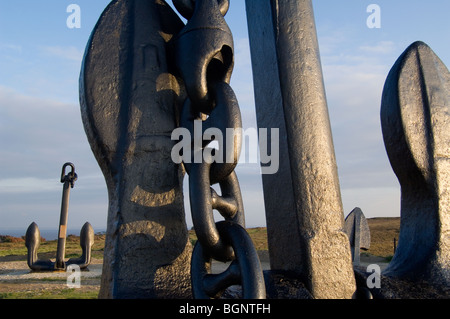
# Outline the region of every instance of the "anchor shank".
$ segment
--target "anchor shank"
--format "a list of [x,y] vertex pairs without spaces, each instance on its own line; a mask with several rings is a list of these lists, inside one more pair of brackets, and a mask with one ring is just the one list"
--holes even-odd
[[290,271],[305,279],[305,284],[315,298],[351,298],[355,289],[355,284],[348,239],[342,231],[344,219],[337,168],[322,72],[316,28],[311,0],[274,0],[268,1],[246,0],[250,42],[253,68],[258,128],[279,129],[279,157],[281,161],[277,173],[262,175],[266,212],[271,269]]
[[69,203],[70,191],[71,186],[69,180],[65,180],[63,187],[62,202],[61,207],[60,222],[58,234],[57,252],[56,257],[56,261],[55,268],[60,268],[65,269],[64,257],[65,259],[65,251],[67,230],[68,210]]

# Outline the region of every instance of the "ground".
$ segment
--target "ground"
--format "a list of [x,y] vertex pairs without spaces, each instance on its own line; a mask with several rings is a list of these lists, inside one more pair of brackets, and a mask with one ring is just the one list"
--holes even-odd
[[[97,235],[95,244],[93,248],[93,259],[87,270],[80,273],[80,288],[71,288],[71,281],[68,286],[68,274],[64,272],[32,272],[26,263],[26,250],[23,239],[17,238],[8,238],[4,236],[0,245],[0,298],[21,299],[31,298],[44,299],[67,299],[72,298],[93,299],[97,298],[100,286],[104,240],[104,235]],[[366,267],[370,264],[378,264],[382,270],[387,266],[394,249],[393,242],[394,237],[398,238],[399,218],[368,219],[372,240],[371,248],[367,252],[363,252],[361,256],[361,267]],[[267,250],[266,228],[254,228],[248,230],[258,250],[263,268],[266,270],[270,268]],[[56,241],[41,242],[39,258],[51,258],[55,256],[56,246]],[[67,243],[66,258],[77,256],[80,250],[77,236],[69,236]],[[226,265],[220,264],[214,264],[213,269],[217,273],[223,270]],[[195,235],[191,232],[191,242],[196,240]]]
[[70,288],[76,282],[67,278],[71,275],[65,272],[32,272],[28,266],[26,261],[4,261],[0,262],[0,298],[60,298],[64,299],[69,298],[97,298],[100,285],[102,259],[94,259],[86,272],[82,270],[80,280],[80,288]]

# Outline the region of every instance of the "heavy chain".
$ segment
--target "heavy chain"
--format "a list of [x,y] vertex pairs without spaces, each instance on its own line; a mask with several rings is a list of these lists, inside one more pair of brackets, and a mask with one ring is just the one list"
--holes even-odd
[[[175,7],[189,21],[176,39],[176,58],[177,66],[184,81],[188,97],[185,102],[181,113],[180,126],[190,130],[192,150],[190,161],[182,161],[189,176],[189,195],[193,224],[198,240],[194,248],[191,265],[191,279],[194,298],[209,298],[220,297],[225,289],[232,285],[242,285],[243,297],[253,299],[265,298],[265,286],[260,262],[252,241],[246,231],[243,204],[239,183],[235,170],[240,155],[242,139],[242,126],[240,110],[235,94],[229,84],[233,67],[233,41],[231,33],[224,19],[229,6],[229,0],[173,0]],[[211,259],[232,263],[224,273],[211,275]],[[207,147],[217,136],[203,139],[211,128],[218,129],[222,138],[218,150]],[[226,220],[216,224],[212,210],[218,210]],[[201,143],[196,142],[196,127],[201,126]],[[220,195],[210,186],[220,184]],[[225,134],[231,129],[234,134]]]

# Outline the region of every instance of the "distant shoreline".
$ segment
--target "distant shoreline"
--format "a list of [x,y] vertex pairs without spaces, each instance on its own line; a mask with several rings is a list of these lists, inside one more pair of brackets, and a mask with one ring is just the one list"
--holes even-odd
[[[17,237],[22,238],[20,237],[25,236],[27,228],[22,229],[20,228],[0,228],[0,235],[7,236]],[[40,233],[41,237],[46,239],[47,240],[56,240],[58,237],[58,231],[56,227],[54,228],[56,229],[40,229]],[[79,236],[81,228],[81,226],[79,229],[75,228],[69,228],[67,231],[67,235],[74,235]],[[94,232],[97,234],[98,233],[105,233],[107,229],[98,229],[94,228]]]
[[[23,228],[18,228],[14,227],[8,228],[4,227],[0,227],[0,235],[6,236],[19,237],[25,236],[26,231],[28,226]],[[56,240],[58,236],[57,226],[53,229],[47,228],[40,229],[41,237],[47,240]],[[370,222],[383,221],[383,220],[388,221],[388,220],[395,221],[395,220],[400,221],[400,217],[374,217],[366,219]],[[74,235],[79,236],[79,234],[81,229],[81,225],[80,228],[69,228],[67,232],[68,235]],[[106,233],[106,228],[97,228],[93,226],[95,234],[102,233]],[[256,226],[254,227],[247,227],[248,229],[257,228],[267,228],[264,226],[260,227]]]

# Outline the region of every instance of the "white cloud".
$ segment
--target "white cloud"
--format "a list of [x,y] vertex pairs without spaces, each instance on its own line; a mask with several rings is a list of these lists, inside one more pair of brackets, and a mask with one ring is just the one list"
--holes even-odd
[[380,217],[387,217],[400,216],[400,190],[396,187],[383,187],[381,188],[369,188],[363,189],[355,188],[342,190],[342,195],[344,210],[344,215],[346,216],[356,207],[360,207],[367,218]]
[[238,38],[240,39],[235,39],[234,49],[235,53],[235,68],[239,71],[243,68],[245,68],[245,70],[250,70],[251,72],[251,56],[250,52],[249,39],[247,38]]
[[[254,94],[251,59],[249,42],[248,38],[240,38],[235,40],[235,63],[234,70],[231,81],[231,85],[238,99],[242,113],[248,113],[246,117],[243,116],[243,119],[246,123],[248,118],[249,124],[255,127],[255,117],[250,114],[255,114],[254,99]],[[244,127],[248,124],[244,123]]]
[[1,44],[0,45],[0,51],[1,51],[19,54],[22,53],[22,46],[20,45],[8,43],[3,43]]
[[333,54],[336,54],[336,52],[343,52],[342,48],[352,37],[354,31],[345,27],[341,27],[336,29],[332,28],[322,25],[317,25],[318,38],[321,57]]
[[[50,99],[43,99],[27,96],[8,88],[0,87],[0,134],[2,138],[0,142],[0,159],[3,170],[1,179],[9,179],[28,178],[32,177],[42,179],[52,178],[58,175],[63,164],[68,161],[92,162],[93,157],[83,129],[79,107],[77,104],[64,103]],[[88,174],[92,174],[94,168],[91,168]]]
[[77,62],[81,62],[83,57],[84,52],[78,48],[73,46],[66,47],[58,46],[42,46],[40,49],[44,54],[55,57],[68,60]]
[[385,150],[381,128],[380,111],[381,100],[384,83],[388,73],[395,59],[395,47],[394,43],[387,41],[376,43],[372,46],[362,46],[352,49],[340,50],[337,41],[332,41],[332,45],[338,49],[336,52],[351,52],[349,53],[335,54],[331,52],[322,58],[327,97],[336,155],[341,185],[341,190],[358,189],[370,192],[375,189],[392,188],[398,187],[396,179],[393,173]]
[[69,212],[70,220],[70,227],[81,227],[87,220],[98,226],[104,228],[106,224],[107,206],[107,195],[105,181],[90,149],[83,127],[78,104],[64,103],[51,99],[43,99],[25,95],[11,89],[0,86],[0,164],[2,168],[0,179],[0,219],[2,227],[27,227],[32,221],[36,221],[40,227],[52,227],[58,224],[61,204],[62,185],[60,181],[62,165],[69,161],[75,164],[78,177],[71,195]]
[[359,50],[366,53],[377,54],[389,54],[393,53],[396,49],[396,44],[392,41],[381,41],[376,44],[371,46],[369,45],[361,46],[360,45]]
[[53,191],[60,190],[61,188],[60,183],[55,179],[39,179],[35,177],[24,177],[20,178],[16,178],[0,179],[0,193],[4,194],[17,193],[29,193]]

